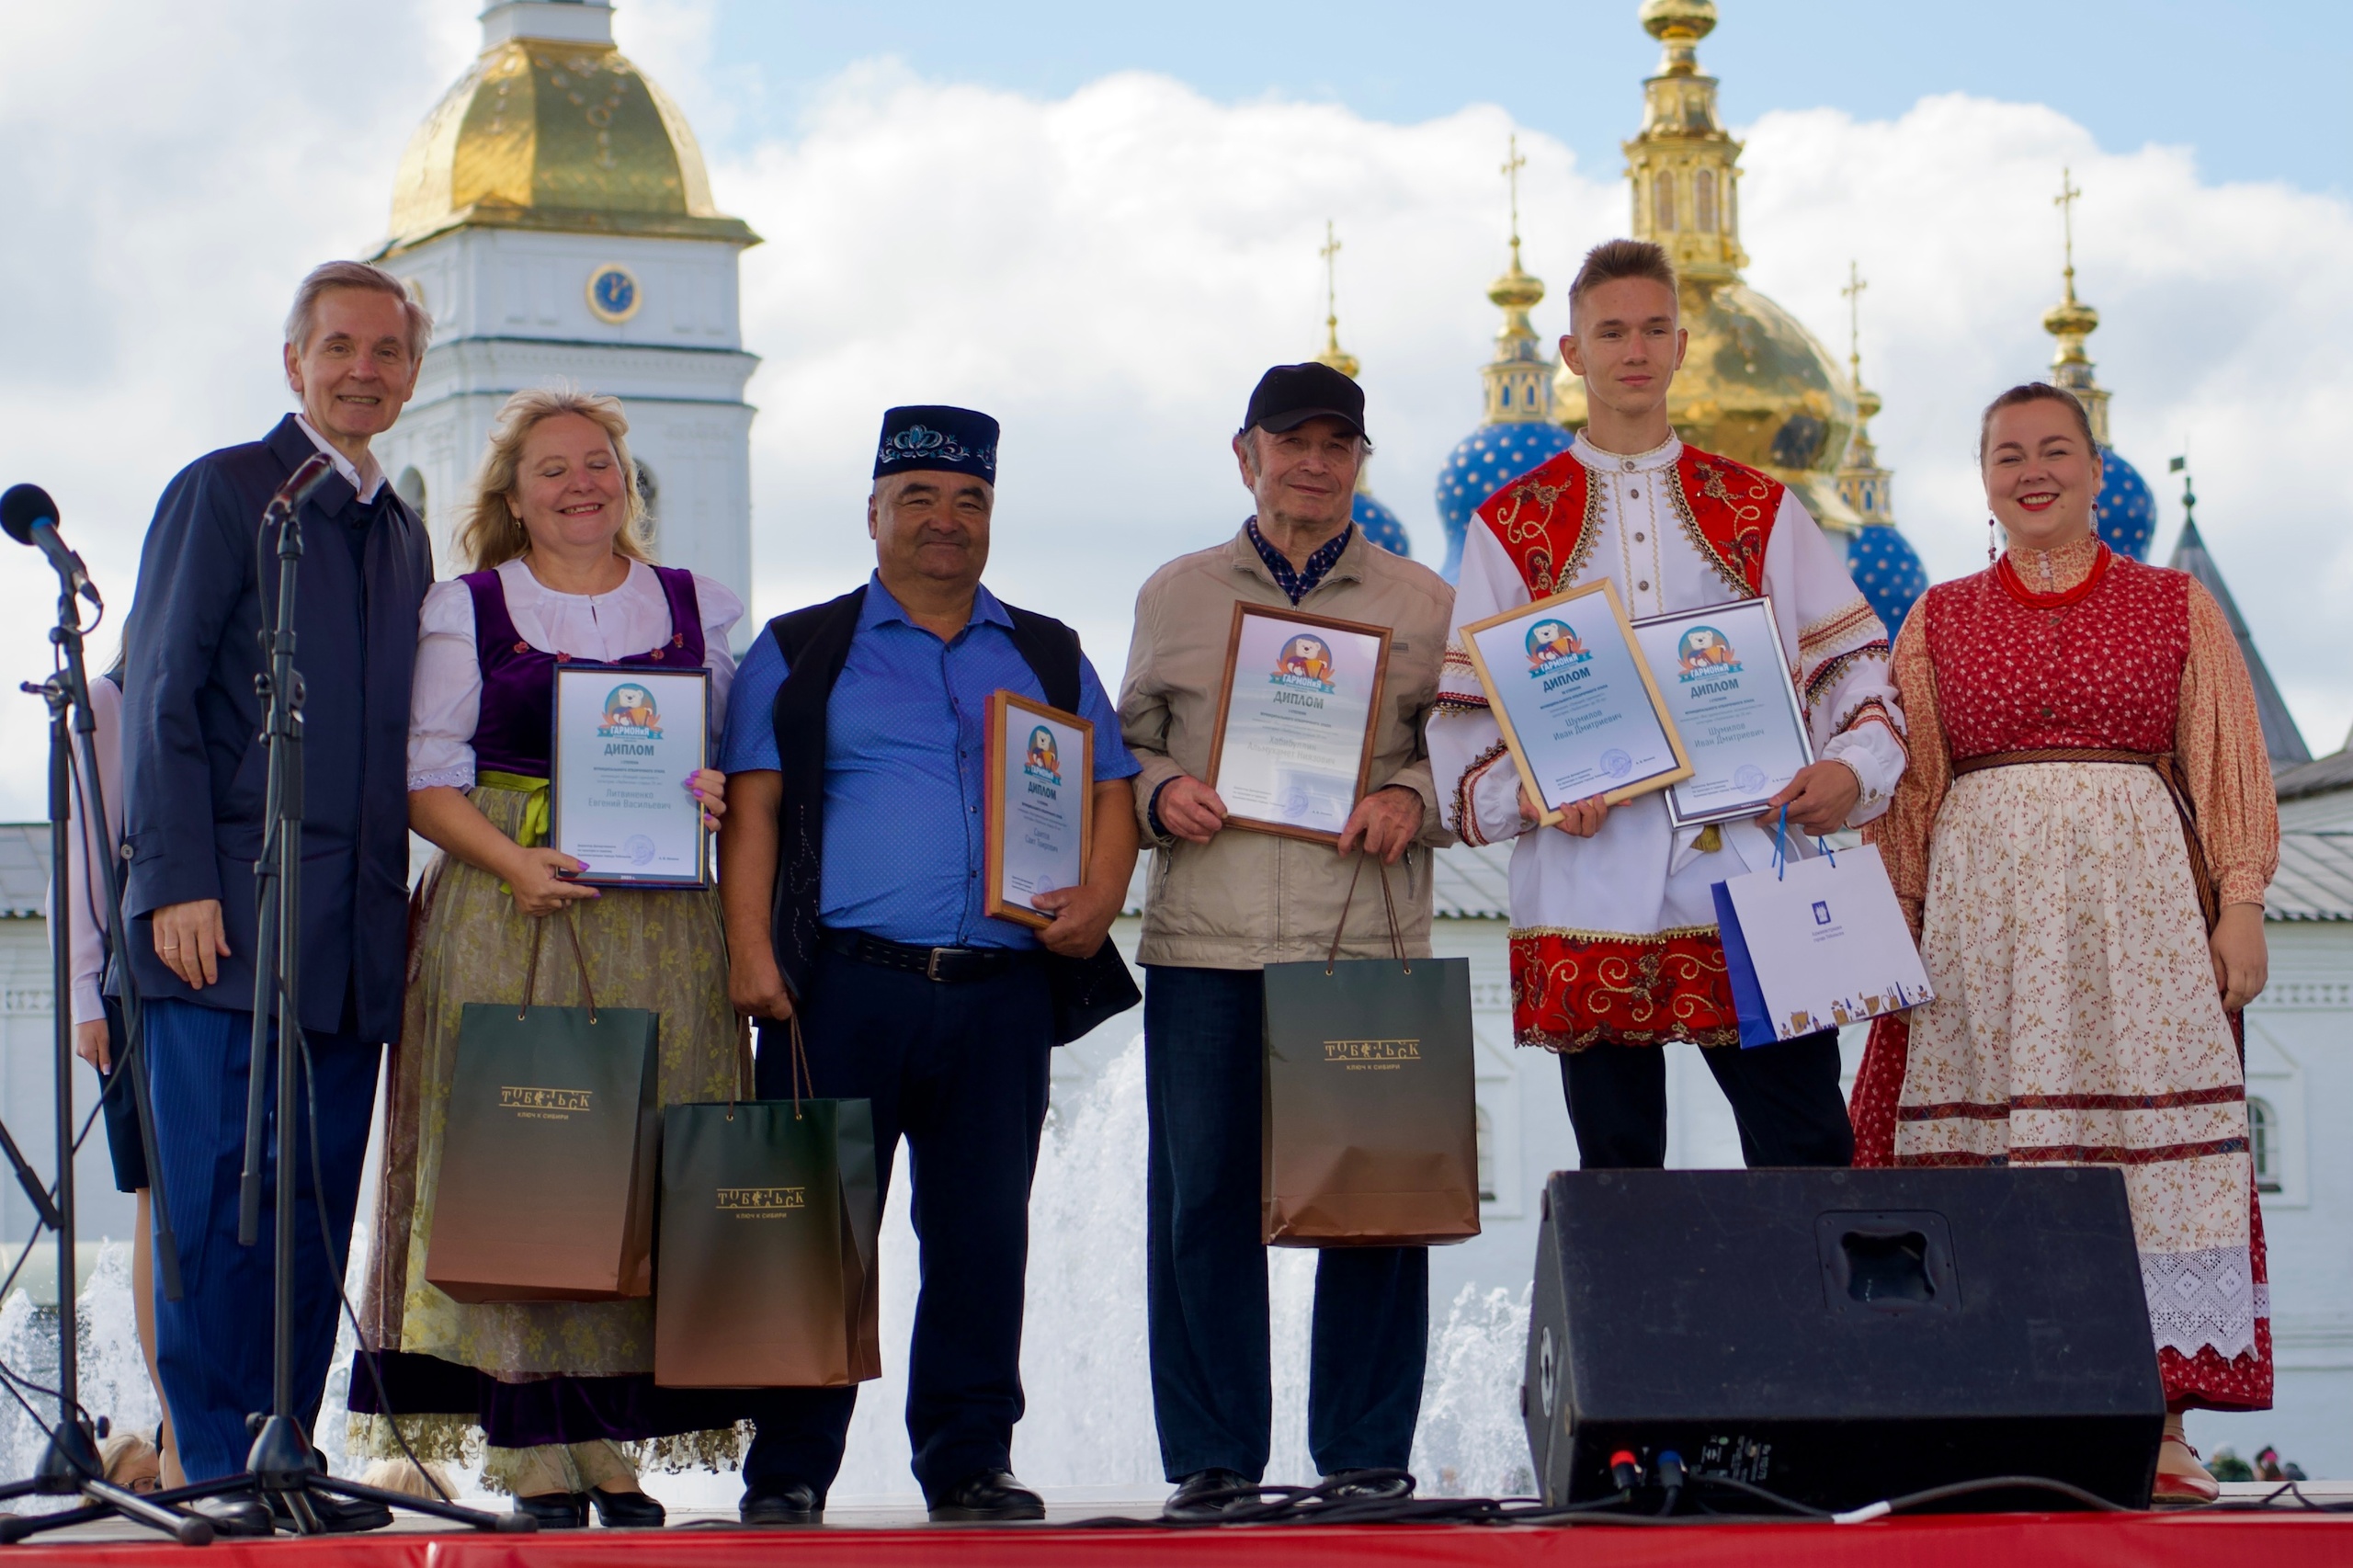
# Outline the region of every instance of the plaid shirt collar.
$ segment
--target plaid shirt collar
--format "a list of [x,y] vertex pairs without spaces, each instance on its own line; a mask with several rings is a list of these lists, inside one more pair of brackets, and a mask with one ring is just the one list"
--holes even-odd
[[1262,535],[1253,516],[1245,525],[1247,536],[1279,588],[1294,606],[1321,584],[1344,551],[1354,533],[1353,521],[1311,555],[1302,570],[1294,570],[1287,557]]

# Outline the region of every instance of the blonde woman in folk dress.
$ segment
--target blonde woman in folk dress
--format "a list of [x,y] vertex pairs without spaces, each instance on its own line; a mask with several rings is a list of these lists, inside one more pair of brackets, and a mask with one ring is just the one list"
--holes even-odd
[[1980,452],[1989,505],[2008,533],[2008,551],[1985,572],[1931,588],[1910,613],[1894,650],[1894,676],[1910,725],[1910,764],[1885,819],[1870,828],[1923,949],[1938,1000],[1875,1028],[1852,1098],[1859,1165],[2118,1165],[2124,1172],[2169,1411],[2155,1493],[2160,1501],[2210,1501],[2219,1490],[2183,1437],[2183,1410],[2268,1408],[2273,1379],[2262,1231],[2252,1171],[2238,1015],[2267,980],[2262,898],[2279,858],[2275,800],[2248,675],[2221,608],[2193,579],[2110,553],[2091,525],[2102,468],[2082,409],[2067,392],[2037,382],[2005,393],[1985,413]]
[[[737,1040],[715,891],[593,890],[568,880],[582,865],[544,844],[554,665],[562,658],[711,672],[711,728],[717,733],[734,668],[726,638],[743,606],[715,581],[649,564],[620,404],[571,392],[529,391],[509,398],[494,430],[460,546],[476,569],[429,589],[422,609],[407,761],[411,826],[442,848],[416,895],[403,1035],[392,1062],[392,1098],[369,1289],[369,1343],[381,1345],[387,1403],[424,1457],[459,1457],[483,1443],[485,1478],[548,1528],[585,1525],[591,1502],[605,1526],[658,1526],[664,1510],[638,1488],[638,1462],[733,1464],[741,1446],[736,1423],[756,1414],[734,1394],[654,1388],[652,1301],[460,1304],[425,1280],[460,1010],[466,1003],[516,998],[537,926],[572,923],[597,1002],[660,1014],[658,1087],[662,1103],[724,1098],[734,1091]],[[538,996],[551,1005],[579,1006],[581,980],[567,933],[543,928]],[[350,1380],[361,1444],[376,1454],[396,1455],[367,1367]],[[700,797],[712,827],[723,811],[723,778],[705,769],[678,783]]]

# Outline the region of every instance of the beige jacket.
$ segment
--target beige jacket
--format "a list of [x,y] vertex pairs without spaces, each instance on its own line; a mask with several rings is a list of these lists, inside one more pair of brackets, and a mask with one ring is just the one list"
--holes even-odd
[[[1120,712],[1124,738],[1142,768],[1135,782],[1138,814],[1146,842],[1158,849],[1149,871],[1140,960],[1144,963],[1241,970],[1324,956],[1342,910],[1353,861],[1324,844],[1229,827],[1200,846],[1154,833],[1149,806],[1159,786],[1182,773],[1205,778],[1235,601],[1291,608],[1244,529],[1223,545],[1177,558],[1155,573],[1140,592]],[[1443,826],[1422,731],[1435,699],[1451,613],[1453,590],[1431,570],[1370,544],[1358,530],[1326,576],[1296,608],[1315,614],[1390,627],[1393,635],[1368,789],[1402,785],[1422,797],[1422,835],[1388,873],[1409,956],[1427,956],[1432,903],[1431,850],[1454,840]],[[1347,957],[1385,957],[1391,949],[1375,864],[1367,864],[1349,911],[1340,952]]]

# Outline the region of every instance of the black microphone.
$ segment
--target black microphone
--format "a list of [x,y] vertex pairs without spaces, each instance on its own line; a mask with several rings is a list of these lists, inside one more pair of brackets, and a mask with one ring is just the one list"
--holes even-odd
[[48,494],[37,485],[20,483],[0,494],[0,528],[18,542],[39,548],[68,585],[70,591],[86,599],[94,608],[103,609],[103,601],[78,555],[64,544],[56,530],[57,506]]
[[290,517],[301,507],[314,490],[334,472],[332,460],[324,453],[314,453],[298,467],[272,497],[266,513],[267,517]]

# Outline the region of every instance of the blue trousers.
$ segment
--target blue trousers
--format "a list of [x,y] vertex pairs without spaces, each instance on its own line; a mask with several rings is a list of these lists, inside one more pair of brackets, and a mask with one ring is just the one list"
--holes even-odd
[[[157,1360],[186,1474],[192,1483],[240,1472],[252,1445],[246,1416],[271,1409],[273,1394],[274,1212],[278,1162],[266,1162],[261,1231],[256,1246],[240,1246],[236,1237],[252,1013],[153,998],[145,1004],[146,1049],[163,1187],[176,1234],[185,1286],[180,1301],[156,1299]],[[319,1115],[318,1154],[325,1191],[313,1187],[309,1107],[298,1074],[296,1136],[284,1142],[296,1189],[293,1415],[313,1431],[335,1339],[338,1303],[370,1120],[381,1048],[351,1035],[308,1032]],[[273,1060],[267,1096],[268,1151],[279,1146]],[[322,1209],[334,1251],[330,1258],[321,1229]]]
[[[928,1500],[983,1471],[1009,1470],[1012,1431],[1025,1410],[1019,1371],[1030,1189],[1048,1100],[1052,1013],[1043,967],[1029,962],[983,980],[947,985],[821,949],[806,989],[801,1021],[816,1096],[871,1100],[881,1182],[886,1193],[898,1142],[906,1138],[921,1275],[908,1366],[907,1421],[915,1474]],[[840,1468],[856,1388],[769,1390],[743,1471],[747,1486],[799,1482],[824,1495]],[[786,1028],[763,1025],[757,1063],[757,1089],[763,1099],[789,1097],[790,1044]]]
[[[1261,1239],[1263,994],[1259,971],[1147,966],[1144,1015],[1149,1131],[1148,1322],[1155,1415],[1167,1480],[1218,1467],[1259,1480],[1269,1458],[1271,1409],[1267,1258]],[[1309,1369],[1308,1435],[1311,1456],[1324,1476],[1353,1468],[1405,1468],[1419,1413],[1428,1335],[1427,1249],[1421,1247],[1323,1249],[1318,1256]]]

